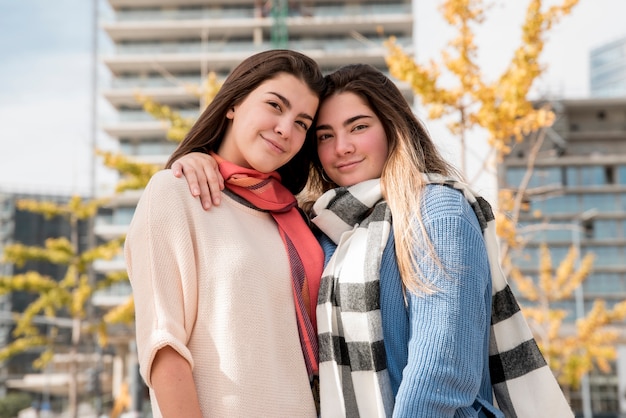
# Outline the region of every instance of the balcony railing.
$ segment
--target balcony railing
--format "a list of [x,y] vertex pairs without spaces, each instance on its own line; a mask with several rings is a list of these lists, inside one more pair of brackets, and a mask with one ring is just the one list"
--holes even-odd
[[[230,8],[218,9],[200,8],[193,10],[149,9],[127,10],[117,12],[112,19],[119,22],[136,21],[183,20],[223,19],[228,18],[253,18],[257,16],[254,7],[243,8]],[[358,16],[378,15],[387,14],[411,14],[411,4],[364,5],[305,6],[290,8],[289,13],[290,18],[301,16],[307,17]],[[261,10],[260,15],[267,18],[268,13]]]
[[[143,55],[166,54],[201,53],[214,52],[212,53],[258,50],[270,49],[273,46],[268,42],[259,45],[251,42],[238,42],[210,43],[204,44],[199,41],[195,42],[152,42],[125,44],[117,44],[116,51],[118,55]],[[319,50],[336,52],[346,50],[366,50],[375,45],[382,47],[387,38],[385,37],[378,37],[374,38],[344,39],[331,40],[323,39],[290,40],[288,47],[292,49],[301,50]],[[399,37],[396,42],[400,45],[411,45],[412,40],[407,37]]]
[[[118,112],[118,118],[116,122],[135,122],[156,121],[155,117],[143,111],[137,111],[126,110]],[[190,119],[195,120],[199,115],[199,109],[192,109],[178,110],[174,109],[181,117]]]
[[[171,79],[160,77],[122,77],[120,78],[114,78],[111,83],[111,87],[115,89],[126,89],[166,87],[172,87],[174,83]],[[187,76],[177,75],[174,82],[184,84],[199,85],[201,81],[201,76]]]

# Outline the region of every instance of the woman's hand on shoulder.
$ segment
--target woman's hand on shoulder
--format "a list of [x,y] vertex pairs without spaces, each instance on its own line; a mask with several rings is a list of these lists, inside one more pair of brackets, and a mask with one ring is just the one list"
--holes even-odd
[[179,178],[184,176],[187,181],[190,191],[193,196],[199,196],[203,207],[206,211],[213,205],[219,205],[221,200],[221,192],[224,188],[224,181],[219,171],[218,165],[214,158],[207,154],[200,152],[194,152],[185,155],[174,162],[171,167],[173,175]]

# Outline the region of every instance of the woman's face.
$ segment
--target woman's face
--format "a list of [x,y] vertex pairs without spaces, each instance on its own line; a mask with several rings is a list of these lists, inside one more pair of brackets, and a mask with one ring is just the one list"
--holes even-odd
[[218,152],[222,158],[246,168],[251,168],[264,173],[274,171],[287,163],[303,146],[307,131],[311,126],[319,101],[318,97],[299,78],[287,73],[279,73],[277,76],[264,82],[248,94],[244,100],[231,108],[226,116],[231,121]]
[[388,154],[388,141],[382,123],[376,115],[361,97],[351,92],[343,92],[328,97],[322,104],[319,111],[316,134],[319,159],[327,176],[335,183],[340,186],[350,186],[360,182],[380,177]]

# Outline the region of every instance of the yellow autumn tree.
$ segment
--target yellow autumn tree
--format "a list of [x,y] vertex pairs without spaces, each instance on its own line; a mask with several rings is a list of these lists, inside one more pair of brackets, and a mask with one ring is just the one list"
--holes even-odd
[[620,333],[609,325],[626,317],[626,301],[618,303],[611,309],[606,308],[604,301],[596,300],[589,314],[577,322],[574,330],[568,333],[562,333],[563,322],[567,315],[566,310],[553,307],[559,302],[570,299],[588,276],[593,266],[593,254],[588,254],[581,260],[579,268],[574,268],[579,255],[576,248],[572,246],[564,259],[555,267],[548,247],[544,243],[540,247],[540,264],[538,280],[522,275],[517,269],[512,272],[520,295],[535,304],[525,308],[524,313],[542,352],[551,366],[557,378],[562,385],[576,389],[585,374],[595,367],[607,374],[611,369],[609,362],[616,359],[615,345]]
[[[42,247],[26,246],[19,243],[5,246],[1,261],[22,267],[29,261],[43,261],[67,267],[65,275],[61,281],[34,271],[8,276],[0,276],[0,294],[15,292],[26,292],[35,295],[33,300],[22,313],[14,313],[15,328],[12,343],[0,350],[0,361],[32,349],[41,349],[41,355],[34,361],[34,366],[41,369],[52,360],[55,352],[59,352],[61,347],[56,340],[60,328],[71,328],[71,343],[69,347],[70,362],[68,395],[69,417],[76,417],[78,404],[78,375],[84,371],[79,370],[76,355],[86,336],[95,337],[103,347],[108,343],[107,326],[120,323],[132,323],[134,316],[134,306],[132,298],[97,318],[89,314],[91,297],[97,291],[129,279],[125,271],[110,272],[96,282],[89,270],[95,260],[111,260],[120,253],[125,237],[121,236],[97,246],[80,251],[78,243],[79,223],[93,221],[99,208],[107,203],[107,199],[86,200],[74,195],[66,205],[48,201],[24,200],[18,202],[18,209],[40,214],[47,218],[64,217],[70,225],[70,237],[57,237],[48,239]],[[116,170],[122,175],[115,192],[144,188],[151,176],[162,167],[158,165],[142,162],[121,154],[99,151],[105,166]],[[137,98],[147,112],[167,125],[167,138],[175,142],[180,142],[195,121],[189,118],[184,118],[170,107],[158,104],[150,98],[138,93]],[[200,100],[200,112],[209,104],[221,86],[214,73],[210,73],[200,85],[185,84],[185,89]],[[45,332],[38,326],[42,322],[48,325]],[[124,405],[115,404],[116,411]]]
[[525,176],[516,190],[500,190],[498,202],[497,230],[502,242],[502,264],[525,298],[535,304],[523,309],[533,321],[533,329],[553,370],[563,385],[577,387],[581,377],[596,366],[605,372],[615,353],[610,325],[626,317],[626,309],[620,304],[609,311],[601,301],[596,302],[588,316],[577,321],[575,332],[565,332],[562,322],[566,313],[552,307],[549,302],[573,297],[572,292],[587,277],[592,261],[585,257],[580,270],[573,268],[579,255],[571,252],[552,276],[549,255],[546,249],[542,250],[541,272],[538,284],[523,276],[511,260],[510,253],[512,249],[521,250],[525,242],[516,230],[520,212],[526,209],[533,192],[528,187],[537,154],[545,138],[547,127],[551,126],[555,118],[551,108],[537,107],[528,97],[534,82],[545,69],[539,62],[550,29],[577,6],[578,0],[562,0],[559,4],[547,7],[542,0],[529,0],[521,31],[520,44],[514,49],[512,58],[501,75],[493,80],[486,80],[478,63],[474,29],[484,21],[487,9],[482,0],[444,0],[439,8],[447,23],[457,34],[447,45],[441,56],[441,62],[418,63],[390,38],[387,43],[388,51],[387,64],[392,76],[409,84],[427,110],[429,118],[445,120],[451,133],[459,139],[461,151],[461,172],[467,173],[465,158],[471,131],[483,132],[492,152],[485,160],[493,158],[498,162],[510,152],[515,142],[528,141],[529,149]]
[[[23,312],[14,313],[15,328],[12,342],[0,350],[0,361],[34,348],[41,350],[41,354],[34,364],[35,368],[43,368],[65,344],[59,345],[56,339],[60,327],[70,328],[71,332],[71,342],[69,346],[69,414],[73,417],[77,416],[78,376],[81,372],[76,359],[85,336],[102,337],[106,335],[105,324],[90,314],[90,303],[93,293],[127,277],[123,274],[110,275],[97,283],[90,277],[89,268],[96,259],[110,260],[120,252],[123,238],[110,241],[94,247],[84,249],[79,246],[79,230],[81,222],[88,222],[94,218],[102,202],[97,200],[85,200],[75,195],[65,205],[49,201],[21,200],[17,202],[18,209],[40,214],[47,218],[63,217],[69,225],[69,237],[48,238],[43,246],[28,246],[17,243],[5,246],[2,261],[22,268],[29,261],[41,261],[65,267],[65,275],[60,281],[33,270],[10,276],[0,276],[0,294],[15,292],[25,292],[34,295],[34,299]],[[42,322],[50,326],[45,330],[38,326]]]
[[[457,33],[442,53],[442,63],[450,76],[457,81],[456,85],[445,87],[441,81],[442,70],[437,63],[419,64],[396,44],[392,37],[387,44],[389,51],[387,64],[392,75],[410,85],[428,111],[429,118],[450,120],[447,125],[451,133],[459,138],[461,153],[461,172],[467,173],[465,161],[468,133],[477,127],[485,131],[487,140],[497,157],[501,158],[509,152],[513,141],[522,141],[525,136],[551,125],[555,116],[549,108],[536,109],[528,98],[533,82],[541,75],[544,68],[540,65],[539,58],[543,50],[546,36],[555,23],[570,12],[579,0],[564,0],[560,6],[551,6],[544,12],[542,0],[530,0],[523,25],[520,45],[514,50],[513,57],[503,73],[493,81],[485,80],[477,61],[477,48],[473,27],[481,24],[485,18],[485,7],[482,0],[446,0],[441,4],[440,9],[445,20]],[[509,245],[516,246],[515,217],[500,216],[497,220],[498,233]],[[510,199],[499,199],[500,203],[508,203]]]
[[[116,186],[116,192],[143,189],[154,174],[163,167],[156,164],[143,162],[120,153],[97,151],[103,159],[104,165],[115,170],[120,173],[120,179]],[[138,91],[135,96],[146,112],[162,123],[166,130],[166,139],[177,143],[183,140],[195,121],[193,118],[183,117],[180,113],[169,106],[158,103],[150,97]],[[221,83],[214,72],[210,72],[203,80],[200,85],[187,83],[181,83],[185,90],[191,95],[199,100],[199,112],[201,113],[212,100],[220,89]]]

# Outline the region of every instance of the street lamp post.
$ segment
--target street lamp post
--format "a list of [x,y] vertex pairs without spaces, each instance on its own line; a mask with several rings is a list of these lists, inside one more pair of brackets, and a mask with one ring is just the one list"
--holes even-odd
[[[581,235],[585,228],[584,226],[593,220],[599,212],[595,209],[591,209],[582,213],[574,218],[572,223],[560,225],[543,225],[541,229],[567,229],[571,231],[572,244],[577,252],[577,257],[575,263],[576,270],[580,269],[581,249]],[[589,377],[586,372],[581,379],[581,398],[584,418],[593,418],[592,414]],[[575,310],[576,318],[581,320],[585,315],[583,283],[575,289],[574,298],[575,296]],[[532,229],[528,227],[528,232]]]
[[[576,222],[571,229],[572,233],[572,241],[577,253],[576,264],[576,269],[580,269],[580,262],[582,254],[581,247],[581,234],[584,229],[584,224],[591,221],[599,212],[595,209],[591,209],[584,212],[575,218]],[[581,379],[581,396],[584,418],[592,418],[592,414],[590,390],[590,385],[588,373],[584,373]],[[575,297],[576,315],[577,319],[582,319],[585,315],[583,283],[581,283],[575,290]]]

